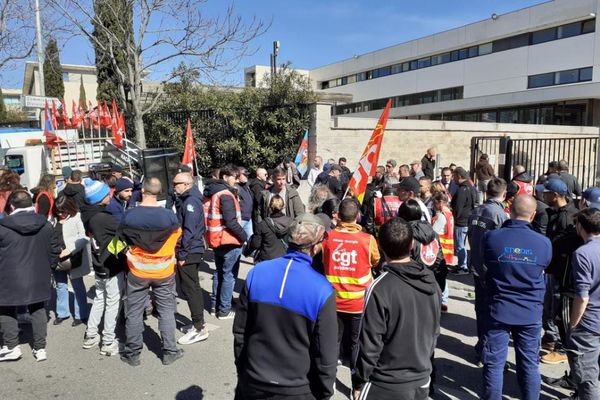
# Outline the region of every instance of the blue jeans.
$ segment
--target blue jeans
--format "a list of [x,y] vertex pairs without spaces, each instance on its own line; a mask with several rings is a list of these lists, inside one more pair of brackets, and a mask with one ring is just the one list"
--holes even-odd
[[483,373],[483,391],[482,400],[502,400],[502,394],[504,367],[506,362],[510,337],[512,335],[516,358],[516,374],[521,393],[521,400],[539,400],[541,383],[541,378],[539,368],[539,357],[538,353],[540,344],[541,322],[530,325],[519,326],[515,325],[508,325],[491,319],[485,334],[482,351]]
[[441,304],[446,305],[448,305],[449,301],[449,289],[448,285],[446,285],[444,290],[442,293],[442,295]]
[[466,240],[468,227],[454,227],[454,233],[455,255],[458,257],[457,266],[459,269],[468,270],[467,261],[467,257]]
[[240,224],[247,236],[248,242],[250,239],[250,238],[253,234],[253,225],[252,220],[247,220],[249,221],[242,220],[241,224]]
[[242,248],[238,246],[228,246],[217,247],[214,251],[216,270],[213,275],[213,284],[211,296],[211,308],[224,313],[231,311],[231,302],[234,288],[239,269],[239,266]]
[[578,398],[582,400],[594,400],[600,398],[600,384],[598,378],[600,371],[599,361],[600,353],[600,334],[593,333],[581,327],[577,326],[570,332],[567,347],[567,354],[574,381],[577,387]]
[[[57,318],[68,318],[71,314],[69,304],[69,296],[68,285],[69,273],[64,271],[54,271],[54,275],[56,283],[56,296],[57,294],[56,314]],[[71,279],[70,278],[74,293],[74,319],[87,319],[89,311],[88,309],[86,288],[82,278],[77,278],[75,279]]]

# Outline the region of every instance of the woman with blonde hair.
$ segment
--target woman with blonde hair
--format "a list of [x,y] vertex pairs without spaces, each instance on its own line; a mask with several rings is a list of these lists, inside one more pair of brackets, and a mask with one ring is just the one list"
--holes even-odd
[[270,216],[260,222],[250,240],[248,248],[249,251],[256,251],[254,258],[256,263],[277,258],[283,256],[287,251],[287,235],[289,228],[293,221],[292,218],[282,213],[285,208],[285,203],[282,197],[278,195],[274,195],[269,202]]

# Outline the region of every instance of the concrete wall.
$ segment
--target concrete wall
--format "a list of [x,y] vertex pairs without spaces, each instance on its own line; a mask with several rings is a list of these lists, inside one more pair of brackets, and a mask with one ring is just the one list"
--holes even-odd
[[[550,138],[598,137],[600,130],[596,127],[583,127],[543,125],[505,124],[444,121],[406,120],[392,119],[388,121],[378,165],[383,165],[387,159],[396,159],[400,165],[421,159],[429,147],[435,147],[440,156],[439,165],[447,165],[452,163],[469,168],[471,138],[477,136],[508,136],[514,139],[537,138],[541,137]],[[346,157],[350,168],[354,169],[365,146],[369,139],[377,122],[377,118],[330,117],[331,105],[321,103],[313,106],[313,115],[311,127],[309,131],[309,153],[310,161],[317,154],[324,159]],[[569,160],[572,164],[577,164],[579,160]]]

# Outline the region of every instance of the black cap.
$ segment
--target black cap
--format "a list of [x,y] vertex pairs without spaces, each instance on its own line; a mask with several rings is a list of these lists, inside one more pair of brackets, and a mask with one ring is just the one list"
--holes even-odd
[[419,183],[414,177],[410,176],[411,177],[406,177],[402,179],[403,180],[399,182],[396,187],[399,189],[403,189],[407,191],[411,191],[416,194],[420,193],[420,185]]
[[120,173],[124,170],[123,169],[120,165],[114,164],[113,163],[111,170],[111,172],[118,172]]
[[340,164],[332,164],[330,167],[329,171],[337,171],[342,172],[342,170],[340,166],[338,165]]

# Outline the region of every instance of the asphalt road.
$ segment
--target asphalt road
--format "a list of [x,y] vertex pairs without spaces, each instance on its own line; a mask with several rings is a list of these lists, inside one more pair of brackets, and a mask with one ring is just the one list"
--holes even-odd
[[[160,340],[158,335],[157,320],[153,317],[148,318],[144,338],[145,346],[140,367],[129,367],[118,358],[101,356],[97,349],[85,350],[81,348],[85,328],[81,326],[73,328],[68,320],[56,327],[49,321],[48,336],[48,361],[36,363],[30,351],[31,335],[30,326],[23,324],[21,338],[24,357],[19,361],[0,364],[0,399],[20,400],[25,399],[124,399],[128,400],[147,399],[232,399],[236,383],[232,346],[232,320],[220,321],[207,313],[206,318],[211,335],[207,341],[183,347],[185,351],[184,357],[170,366],[162,366],[160,359]],[[476,340],[471,277],[450,280],[450,311],[442,316],[442,332],[436,352],[438,384],[434,399],[477,399],[481,384],[481,370],[474,363],[472,347]],[[514,364],[514,353],[511,348],[509,358],[511,367],[505,375],[505,399],[519,399]],[[346,399],[349,395],[350,370],[341,367],[338,371],[337,393],[334,399]],[[210,291],[212,262],[208,262],[199,273],[206,300]],[[542,366],[542,374],[559,377],[566,368],[566,364],[555,366]],[[189,309],[183,300],[178,303],[179,320],[183,323],[189,322]],[[554,399],[567,393],[545,387],[541,399]],[[239,287],[251,265],[243,262],[240,271]],[[87,288],[93,287],[93,276],[85,277]],[[89,293],[91,303],[92,289]]]

